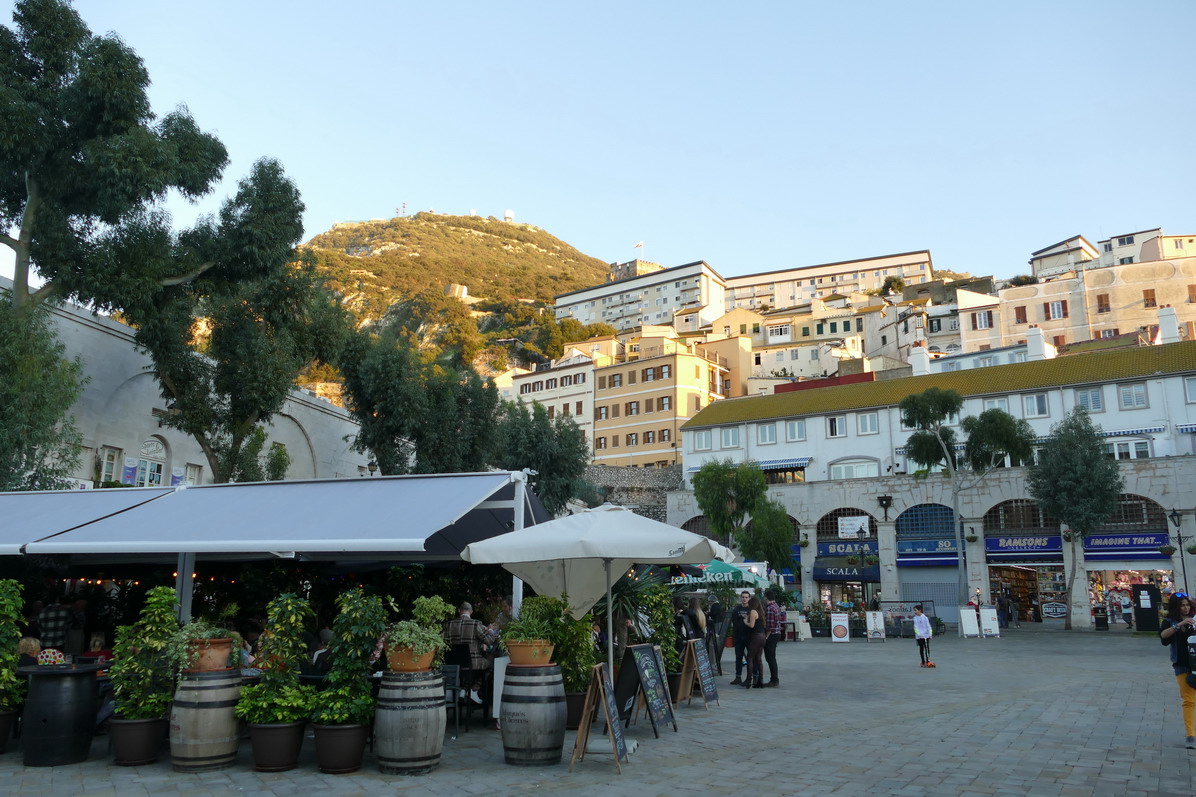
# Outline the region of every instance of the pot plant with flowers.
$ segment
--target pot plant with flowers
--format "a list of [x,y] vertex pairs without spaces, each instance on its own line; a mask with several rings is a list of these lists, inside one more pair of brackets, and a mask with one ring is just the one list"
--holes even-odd
[[267,624],[259,641],[259,653],[255,666],[261,670],[260,683],[243,687],[235,711],[237,717],[248,722],[256,771],[277,772],[293,769],[297,764],[305,729],[313,707],[314,687],[300,684],[299,675],[307,656],[304,634],[307,623],[315,617],[308,602],[292,593],[285,593],[272,600],[267,607]]
[[333,636],[328,652],[332,659],[331,668],[325,678],[326,688],[315,696],[312,717],[315,731],[317,762],[322,772],[341,775],[360,768],[375,708],[371,680],[372,667],[371,654],[386,628],[386,612],[381,599],[376,596],[368,596],[359,588],[342,593],[337,600],[339,612],[332,625]]
[[159,586],[147,591],[143,607],[136,623],[117,628],[113,650],[114,660],[108,671],[113,692],[115,715],[108,721],[115,764],[127,766],[149,764],[157,760],[167,730],[167,712],[173,698],[179,648],[175,639],[179,630],[177,597],[174,588]]
[[3,579],[0,583],[0,752],[3,752],[25,694],[25,681],[16,671],[19,659],[18,647],[21,637],[21,622],[23,618],[22,585],[15,580]]
[[[419,596],[413,603],[413,619],[396,621],[388,625],[383,637],[387,651],[388,669],[398,672],[415,672],[426,671],[438,664],[445,644],[442,628],[443,624],[455,615],[453,607],[437,595],[429,597]],[[390,608],[397,612],[398,608],[391,599]]]
[[514,666],[543,666],[553,662],[554,637],[558,636],[563,625],[563,605],[560,600],[545,596],[535,596],[524,599],[520,607],[519,616],[508,624],[501,634],[501,639]]

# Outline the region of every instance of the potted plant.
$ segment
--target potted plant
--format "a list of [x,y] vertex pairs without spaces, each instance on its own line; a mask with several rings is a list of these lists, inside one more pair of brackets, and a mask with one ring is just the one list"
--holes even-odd
[[552,663],[553,645],[550,638],[554,630],[549,622],[540,618],[524,616],[521,606],[521,616],[511,621],[501,634],[501,639],[510,659],[510,664],[514,666],[540,666]]
[[1173,556],[1177,549],[1174,545],[1166,544],[1158,547],[1158,551],[1163,555],[1168,557]]
[[[388,625],[383,638],[387,649],[387,658],[389,670],[399,672],[417,672],[430,670],[437,662],[445,643],[442,628],[443,623],[455,615],[453,607],[438,596],[427,597],[421,596],[415,599],[413,607],[413,619],[397,621]],[[392,609],[397,608],[391,600]]]
[[177,648],[175,641],[179,628],[177,595],[172,587],[158,586],[147,591],[144,604],[136,624],[117,627],[113,650],[114,660],[108,671],[113,691],[115,714],[108,722],[114,761],[117,765],[128,766],[148,764],[156,761],[166,734],[168,709],[174,695]]
[[17,650],[21,637],[20,623],[23,619],[22,585],[15,580],[3,579],[0,583],[0,753],[4,750],[20,706],[24,699],[25,680],[17,675],[16,669],[19,659]]
[[859,556],[855,554],[850,555],[846,556],[845,560],[848,565],[855,565],[859,564],[860,560]]
[[193,619],[176,632],[173,658],[181,672],[207,672],[228,669],[235,666],[240,666],[239,651],[233,651],[233,637],[229,630],[203,619]]
[[805,548],[810,545],[810,540],[807,538],[802,538],[798,544],[800,547]]
[[260,683],[243,687],[235,709],[236,716],[248,723],[256,770],[264,772],[279,772],[293,769],[297,764],[307,722],[312,710],[314,687],[300,684],[299,673],[308,653],[303,637],[306,625],[314,616],[308,601],[286,592],[272,600],[267,607],[267,625],[261,637],[256,665],[261,670]]
[[872,566],[879,564],[879,556],[875,555],[865,555],[862,560],[865,565]]
[[576,619],[571,616],[567,594],[557,598],[542,596],[530,597],[523,602],[522,617],[544,623],[542,628],[552,646],[552,659],[561,669],[566,701],[566,728],[574,729],[578,727],[593,667],[599,660],[593,637],[594,617],[588,614]]
[[1196,555],[1196,544],[1186,546],[1186,550],[1188,554]]
[[973,534],[965,535],[965,540],[970,543],[974,543],[978,541],[978,535]]
[[371,680],[371,654],[386,628],[386,613],[381,599],[376,596],[368,596],[359,588],[341,594],[337,601],[339,612],[332,626],[333,638],[328,652],[332,657],[331,668],[324,681],[329,685],[315,696],[312,717],[315,731],[317,762],[321,771],[332,774],[342,774],[356,771],[360,766],[374,713],[374,703]]

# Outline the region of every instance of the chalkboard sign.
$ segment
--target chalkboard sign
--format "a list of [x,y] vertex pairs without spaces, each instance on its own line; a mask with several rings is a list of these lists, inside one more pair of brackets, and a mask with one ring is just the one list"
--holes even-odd
[[593,666],[573,753],[570,763],[570,772],[576,761],[584,759],[588,742],[590,727],[595,717],[597,708],[600,704],[603,710],[606,733],[610,734],[617,773],[622,774],[620,761],[627,760],[627,748],[614,695],[614,688],[604,663]]
[[717,704],[719,699],[718,692],[711,663],[704,644],[699,643],[691,646],[696,657],[697,670],[703,696],[706,703],[714,700]]
[[658,737],[658,723],[669,722],[677,730],[676,720],[673,713],[661,653],[651,645],[646,644],[627,647],[615,691],[616,704],[619,709],[619,718],[629,725],[637,694],[643,695],[654,730]]

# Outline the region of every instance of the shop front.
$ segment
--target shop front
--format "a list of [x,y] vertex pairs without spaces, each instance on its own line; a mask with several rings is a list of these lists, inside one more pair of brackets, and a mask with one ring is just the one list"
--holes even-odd
[[1110,624],[1123,623],[1130,610],[1132,595],[1136,585],[1154,586],[1165,597],[1175,590],[1171,559],[1159,551],[1160,547],[1170,543],[1166,529],[1162,531],[1091,535],[1086,538],[1084,546],[1084,566],[1087,574],[1091,606],[1104,606],[1108,609]]
[[1013,616],[1017,622],[1063,622],[1067,615],[1068,607],[1062,550],[1062,536],[1057,534],[1040,535],[994,536],[985,537],[985,551],[991,591],[994,597],[1004,596],[1010,601]]
[[880,570],[878,565],[847,564],[845,560],[838,562],[829,559],[820,561],[813,568],[813,576],[817,586],[820,601],[824,605],[847,608],[846,604],[850,604],[853,609],[866,608],[873,595],[879,590]]
[[817,599],[824,605],[834,608],[857,609],[866,608],[880,588],[879,547],[876,522],[870,514],[854,508],[841,508],[821,517],[816,527],[817,544],[812,573],[816,586]]
[[953,511],[949,506],[928,503],[911,506],[900,514],[896,521],[896,562],[898,570],[899,595],[895,596],[908,603],[931,602],[938,607],[939,616],[946,622],[958,622],[959,586],[958,547],[954,531]]

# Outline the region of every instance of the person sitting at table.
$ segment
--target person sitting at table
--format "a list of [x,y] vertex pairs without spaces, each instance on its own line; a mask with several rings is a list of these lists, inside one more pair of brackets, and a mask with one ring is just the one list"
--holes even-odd
[[457,645],[468,645],[470,657],[470,665],[474,680],[470,698],[474,702],[480,704],[484,703],[480,690],[491,667],[491,660],[487,654],[487,648],[493,638],[492,633],[485,624],[472,618],[473,607],[469,602],[463,602],[458,609],[458,616],[447,624],[445,638],[450,647]]
[[24,637],[19,641],[17,650],[19,655],[18,666],[32,666],[38,664],[37,656],[41,649],[40,641],[32,637]]

